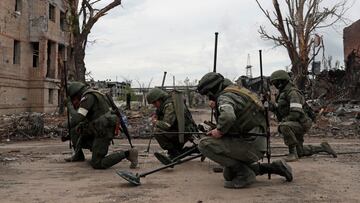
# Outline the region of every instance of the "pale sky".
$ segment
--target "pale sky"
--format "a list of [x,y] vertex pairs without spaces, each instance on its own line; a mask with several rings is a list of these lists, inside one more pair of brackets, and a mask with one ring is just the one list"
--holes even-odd
[[[217,63],[217,71],[232,80],[246,74],[247,57],[250,53],[250,63],[253,67],[253,76],[259,76],[259,49],[263,49],[263,67],[265,75],[270,75],[273,70],[282,69],[291,64],[284,47],[273,48],[273,42],[261,40],[258,30],[260,25],[272,28],[269,23],[256,4],[255,0],[170,0],[123,0],[122,5],[112,10],[97,22],[90,35],[90,40],[97,41],[86,49],[86,66],[95,80],[103,80],[108,79],[121,81],[128,79],[133,81],[132,86],[139,87],[138,83],[147,85],[152,80],[151,86],[160,86],[164,71],[168,72],[165,85],[172,85],[174,75],[177,85],[187,77],[192,81],[200,78],[205,74],[213,69],[215,32],[219,32]],[[333,63],[338,59],[343,65],[343,48],[342,29],[347,26],[339,23],[336,28],[330,28],[316,32],[324,36],[325,50],[325,56],[333,55]],[[360,0],[351,0],[353,4],[346,15],[353,23],[360,18]],[[272,9],[271,0],[260,0],[265,8]],[[335,0],[324,0],[332,4]],[[318,56],[317,60],[321,60],[322,56]]]

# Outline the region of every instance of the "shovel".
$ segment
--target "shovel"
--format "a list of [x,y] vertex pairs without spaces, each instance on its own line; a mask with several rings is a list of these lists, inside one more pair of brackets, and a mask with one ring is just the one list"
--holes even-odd
[[150,171],[139,174],[138,173],[134,174],[132,172],[124,171],[116,171],[117,174],[121,177],[127,181],[131,184],[135,186],[137,186],[141,185],[140,179],[141,177],[145,177],[150,174],[160,171],[167,168],[171,167],[175,165],[181,164],[188,161],[195,159],[202,156],[202,154],[199,154],[194,156],[186,158],[182,160],[176,160],[176,161],[172,163],[161,167]]

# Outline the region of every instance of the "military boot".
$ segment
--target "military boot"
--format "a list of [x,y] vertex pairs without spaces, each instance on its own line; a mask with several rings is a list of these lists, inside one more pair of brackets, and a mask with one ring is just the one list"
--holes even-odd
[[333,158],[337,158],[337,154],[331,147],[327,142],[323,142],[322,141],[321,146],[323,149],[323,151],[333,156]]
[[252,166],[253,170],[255,170],[255,173],[258,172],[257,175],[261,175],[270,173],[271,174],[276,174],[285,177],[288,182],[290,182],[293,180],[292,171],[291,167],[282,159],[274,161],[270,164],[266,163],[262,163],[254,164]]
[[233,180],[236,175],[231,169],[230,167],[224,167],[223,170],[223,176],[225,180],[225,181],[229,181]]
[[63,159],[67,162],[80,162],[85,161],[85,157],[82,150],[77,150],[77,152],[72,156],[68,158]]
[[292,170],[290,166],[282,159],[274,161],[270,164],[270,173],[279,175],[285,177],[288,182],[291,182],[293,179]]
[[162,164],[167,165],[172,163],[172,160],[167,156],[161,153],[157,152],[155,152],[154,155]]
[[138,164],[138,152],[135,148],[131,148],[129,151],[129,155],[126,158],[127,160],[131,162],[130,167],[132,169],[136,168],[136,167]]
[[105,169],[109,168],[114,165],[118,163],[123,159],[126,158],[125,153],[123,152],[117,152],[108,155],[102,159],[100,167],[99,165],[93,166],[94,168],[99,169]]
[[298,160],[298,156],[296,146],[289,146],[289,153],[287,157],[286,156],[285,161],[289,162],[293,162]]
[[296,147],[298,158],[300,158],[304,156],[305,156],[304,150],[303,143],[298,143],[296,146]]
[[226,188],[230,188],[237,189],[246,187],[250,185],[256,181],[256,175],[253,170],[252,170],[247,166],[243,164],[239,164],[238,166],[232,167],[226,167],[224,175],[225,180],[224,183],[224,187]]
[[251,173],[242,175],[238,175],[230,181],[225,181],[224,183],[224,187],[226,188],[230,188],[237,189],[246,187],[250,185],[256,181],[256,177],[254,173],[253,172]]

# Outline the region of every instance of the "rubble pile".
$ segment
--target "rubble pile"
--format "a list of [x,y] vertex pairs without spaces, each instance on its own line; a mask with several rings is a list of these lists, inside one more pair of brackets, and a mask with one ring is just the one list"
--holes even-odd
[[324,70],[318,75],[317,75],[315,80],[313,80],[311,85],[312,89],[307,91],[311,91],[311,98],[316,99],[322,99],[330,102],[338,100],[349,99],[360,99],[360,55],[359,50],[357,51],[353,50],[351,54],[347,57],[346,62],[346,66],[345,70],[338,69]]
[[[150,118],[152,113],[151,109],[145,108],[141,108],[143,109],[128,111],[130,110],[125,111],[125,112],[129,134],[130,134],[132,138],[148,138],[151,136],[152,128],[151,120]],[[120,136],[124,138],[126,137],[124,136]]]
[[318,114],[316,122],[313,126],[308,134],[310,136],[330,137],[339,138],[349,138],[353,137],[356,138],[360,138],[360,101],[356,101],[352,100],[345,103],[343,102],[334,102],[324,107],[321,107]]
[[52,115],[41,113],[35,113],[25,112],[25,113],[9,115],[4,115],[0,117],[0,141],[25,140],[31,140],[35,138],[60,136],[63,129],[57,126],[66,118],[56,115]]

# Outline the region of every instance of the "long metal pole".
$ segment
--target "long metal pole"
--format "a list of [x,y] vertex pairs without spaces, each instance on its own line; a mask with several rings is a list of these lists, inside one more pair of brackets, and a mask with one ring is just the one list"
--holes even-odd
[[[68,61],[64,60],[64,79],[65,87],[64,87],[65,89],[66,97],[68,97],[68,89],[67,72],[67,62]],[[68,108],[67,111],[67,121],[68,133],[70,138],[69,141],[69,148],[72,149],[71,137],[70,120],[70,114]]]
[[[270,126],[268,110],[268,100],[266,91],[264,87],[263,71],[262,62],[262,50],[259,50],[260,67],[261,85],[261,92],[263,95],[265,111],[266,127],[267,148],[266,155],[268,163],[269,165],[270,163],[271,156],[270,139]],[[268,175],[268,179],[271,179],[271,174],[269,171]]]
[[137,176],[141,177],[145,177],[150,174],[160,171],[167,168],[171,167],[175,165],[181,164],[188,161],[195,159],[202,156],[202,154],[200,154],[190,157],[186,158],[182,160],[181,159],[176,161],[172,163],[161,167],[147,172],[142,173]]
[[[214,53],[214,57],[213,72],[217,73],[216,72],[217,60],[217,50],[218,36],[218,32],[215,32],[215,44]],[[214,112],[213,108],[212,110],[211,108],[211,122],[213,122]]]
[[215,41],[214,56],[214,63],[213,72],[216,72],[217,58],[217,50],[218,36],[218,32],[215,32]]
[[167,72],[165,70],[164,72],[163,78],[162,82],[161,89],[163,89],[166,77]]

